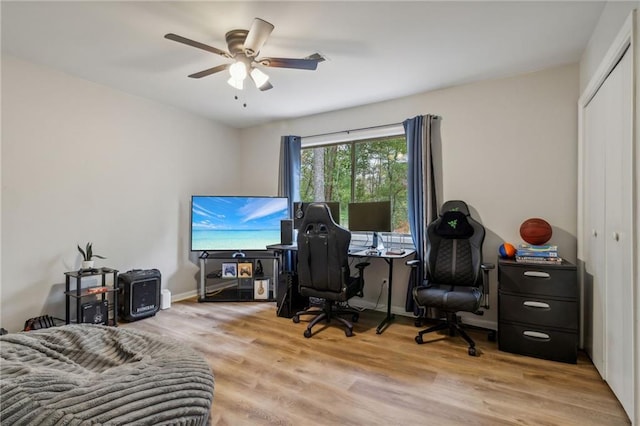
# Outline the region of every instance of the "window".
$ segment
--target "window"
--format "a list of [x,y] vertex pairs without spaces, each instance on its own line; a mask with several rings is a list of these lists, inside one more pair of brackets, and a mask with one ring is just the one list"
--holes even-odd
[[348,228],[347,209],[350,202],[391,201],[393,231],[399,233],[409,233],[407,206],[407,180],[406,139],[404,134],[384,137],[350,141],[302,148],[301,157],[301,175],[300,192],[302,202],[323,201],[339,201],[341,208],[340,223]]

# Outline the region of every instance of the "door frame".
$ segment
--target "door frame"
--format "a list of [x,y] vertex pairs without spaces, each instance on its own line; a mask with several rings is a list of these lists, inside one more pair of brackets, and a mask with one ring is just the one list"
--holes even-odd
[[580,330],[581,328],[580,346],[584,348],[585,312],[585,267],[584,263],[586,252],[584,213],[585,205],[583,181],[586,173],[585,168],[585,109],[588,104],[626,51],[631,55],[632,64],[634,101],[632,107],[634,117],[632,121],[633,155],[632,175],[634,179],[632,186],[633,207],[635,211],[631,212],[633,222],[631,231],[633,268],[632,272],[634,301],[633,318],[633,351],[634,399],[633,416],[631,420],[633,424],[640,424],[640,407],[638,403],[640,396],[640,270],[637,259],[640,252],[640,189],[640,142],[640,35],[638,31],[638,10],[633,10],[625,21],[580,97],[578,101],[578,174],[577,215],[577,261],[581,298]]

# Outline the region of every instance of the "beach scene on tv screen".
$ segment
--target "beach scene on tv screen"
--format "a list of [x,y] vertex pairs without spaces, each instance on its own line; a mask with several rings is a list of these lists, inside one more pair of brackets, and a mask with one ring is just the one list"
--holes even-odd
[[234,250],[264,250],[267,245],[279,243],[281,220],[288,218],[288,202],[286,198],[271,197],[195,196],[192,199],[192,211],[191,238],[193,251]]

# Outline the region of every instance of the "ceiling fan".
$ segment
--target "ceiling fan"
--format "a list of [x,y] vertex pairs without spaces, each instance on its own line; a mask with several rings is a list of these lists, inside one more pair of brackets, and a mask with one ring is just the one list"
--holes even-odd
[[229,52],[171,33],[165,34],[165,38],[210,52],[235,61],[231,63],[223,64],[189,75],[190,78],[201,78],[228,69],[230,74],[228,84],[237,89],[242,91],[244,82],[248,74],[259,90],[264,91],[273,88],[269,81],[269,76],[262,71],[258,66],[278,68],[286,68],[308,70],[315,70],[319,62],[325,61],[324,57],[317,52],[305,58],[298,59],[286,58],[256,58],[274,28],[273,24],[256,17],[249,31],[238,29],[227,32],[225,36]]

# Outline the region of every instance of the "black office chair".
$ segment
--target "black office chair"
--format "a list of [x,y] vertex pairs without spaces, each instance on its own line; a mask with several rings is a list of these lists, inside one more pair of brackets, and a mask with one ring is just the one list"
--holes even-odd
[[318,203],[314,203],[308,206],[297,237],[298,255],[297,263],[299,291],[302,296],[323,299],[322,309],[311,308],[307,310],[298,312],[293,317],[293,322],[298,324],[300,315],[315,315],[304,332],[304,336],[308,338],[312,335],[311,329],[316,324],[324,319],[328,322],[334,318],[340,321],[346,327],[345,333],[348,338],[353,335],[353,324],[338,315],[350,315],[353,322],[357,322],[360,313],[353,308],[335,305],[339,302],[344,302],[357,295],[362,297],[363,282],[363,270],[369,263],[361,263],[356,265],[359,271],[357,277],[351,277],[348,259],[348,251],[352,233],[333,222],[328,206]]
[[[457,319],[456,312],[470,312],[481,315],[480,307],[488,308],[489,270],[494,268],[494,264],[482,263],[482,247],[485,235],[484,227],[470,216],[467,203],[456,200],[444,203],[439,217],[428,225],[425,257],[426,279],[412,291],[416,304],[423,308],[434,308],[445,314],[446,319],[442,322],[419,332],[415,339],[418,344],[422,344],[424,334],[439,330],[448,329],[451,337],[458,333],[469,345],[468,353],[472,356],[476,355],[475,343],[463,329]],[[413,270],[417,271],[417,261],[406,262],[414,266]],[[491,340],[495,339],[495,332],[491,332],[489,336]]]

